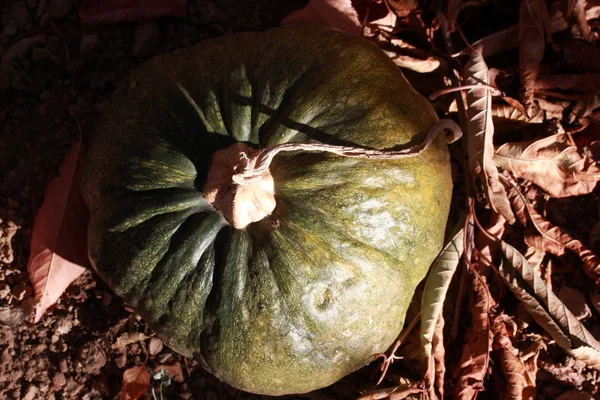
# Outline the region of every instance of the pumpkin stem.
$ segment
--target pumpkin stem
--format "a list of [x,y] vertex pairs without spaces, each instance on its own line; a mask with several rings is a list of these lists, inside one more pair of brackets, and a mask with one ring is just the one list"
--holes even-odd
[[235,229],[243,229],[251,223],[259,221],[271,214],[275,208],[276,204],[273,178],[269,170],[269,166],[276,155],[281,152],[302,151],[328,152],[346,157],[373,159],[399,159],[413,157],[423,153],[438,134],[444,131],[450,131],[447,140],[451,143],[461,137],[462,133],[458,125],[451,120],[444,119],[439,121],[428,133],[423,142],[407,148],[397,150],[393,149],[385,149],[381,150],[347,146],[337,146],[318,143],[286,143],[258,150],[239,142],[216,152],[213,157],[213,163],[208,174],[203,196]]

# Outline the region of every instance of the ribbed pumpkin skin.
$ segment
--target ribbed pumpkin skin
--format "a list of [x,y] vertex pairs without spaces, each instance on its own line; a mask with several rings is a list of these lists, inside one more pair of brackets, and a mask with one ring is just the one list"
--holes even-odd
[[385,352],[401,329],[413,291],[441,247],[452,187],[447,146],[440,136],[422,156],[394,161],[359,160],[318,153],[288,153],[276,156],[271,168],[275,183],[277,206],[272,216],[239,231],[232,228],[203,199],[202,190],[213,152],[239,140],[261,147],[286,142],[317,141],[382,148],[420,142],[437,119],[429,103],[410,87],[397,67],[373,44],[345,33],[308,26],[288,26],[261,33],[246,33],[226,36],[153,59],[133,73],[130,79],[118,89],[89,149],[82,190],[92,215],[89,230],[89,257],[101,277],[141,315],[172,349],[195,358],[222,380],[245,391],[275,395],[310,391],[330,384],[368,363],[376,353]]

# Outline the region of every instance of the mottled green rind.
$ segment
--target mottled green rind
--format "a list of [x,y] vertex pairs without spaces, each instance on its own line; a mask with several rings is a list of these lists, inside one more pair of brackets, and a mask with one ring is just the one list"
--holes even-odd
[[234,230],[202,199],[201,192],[213,152],[236,141],[249,141],[258,147],[287,142],[317,141],[382,148],[419,142],[437,119],[429,103],[409,86],[396,66],[374,44],[341,32],[306,26],[290,26],[259,33],[245,33],[222,37],[151,60],[132,74],[130,80],[118,89],[89,149],[82,191],[92,214],[89,230],[89,257],[102,278],[141,314],[148,324],[177,352],[198,358],[208,370],[229,384],[246,391],[275,395],[306,392],[328,385],[368,363],[374,354],[385,351],[400,331],[413,291],[441,247],[451,194],[448,151],[441,137],[420,157],[394,161],[358,160],[323,154],[297,153],[277,156],[271,169],[275,179],[277,206],[272,216],[243,230]]

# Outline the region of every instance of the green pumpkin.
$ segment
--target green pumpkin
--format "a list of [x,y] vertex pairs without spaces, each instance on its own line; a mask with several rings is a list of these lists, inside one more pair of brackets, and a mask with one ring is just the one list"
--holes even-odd
[[286,142],[318,142],[380,148],[418,143],[438,120],[430,104],[407,83],[399,69],[373,43],[339,31],[301,25],[276,28],[263,33],[242,33],[219,38],[155,58],[141,67],[117,90],[91,144],[87,158],[82,191],[92,215],[88,233],[90,261],[114,292],[127,301],[174,351],[197,359],[219,379],[245,391],[274,395],[308,392],[331,384],[370,362],[375,354],[384,352],[399,334],[412,293],[441,247],[452,189],[447,145],[441,136],[420,156],[399,160],[365,160],[320,153],[297,152],[277,154],[270,168],[275,184],[276,207],[271,215],[242,229],[234,229],[202,196],[213,153],[240,141],[259,149]]

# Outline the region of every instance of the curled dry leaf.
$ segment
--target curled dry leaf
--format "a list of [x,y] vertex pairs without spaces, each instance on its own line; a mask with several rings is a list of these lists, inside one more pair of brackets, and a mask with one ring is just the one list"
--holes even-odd
[[472,399],[476,396],[478,392],[484,389],[483,383],[488,369],[490,353],[492,345],[493,337],[490,328],[490,311],[494,306],[494,302],[485,281],[474,269],[470,269],[470,274],[472,285],[473,302],[471,307],[472,317],[472,325],[467,334],[469,340],[463,350],[460,362],[458,366],[455,370],[454,376],[457,381],[454,393],[454,399],[468,400]]
[[455,233],[437,257],[433,264],[424,289],[422,302],[420,335],[424,360],[427,367],[425,378],[427,386],[432,390],[434,383],[439,383],[441,373],[441,386],[437,386],[443,398],[443,372],[439,372],[444,368],[443,326],[442,309],[451,280],[458,265],[464,249],[463,243],[464,235],[463,227],[464,219],[458,223],[458,228],[454,228]]
[[140,366],[135,366],[124,371],[121,391],[119,396],[119,400],[136,400],[143,396],[150,385],[150,377],[144,365]]
[[[492,101],[489,89],[484,87],[474,87],[467,92],[467,101],[468,105],[467,118],[469,164],[475,181],[475,188],[483,190],[487,202],[495,211],[504,216],[511,225],[515,219],[508,200],[504,186],[499,182],[498,171],[493,161],[494,148],[493,143],[494,128],[492,120]],[[484,84],[489,85],[490,80],[487,66],[480,52],[474,52],[471,59],[465,66],[465,84],[470,85]]]
[[589,276],[596,280],[600,279],[600,257],[596,255],[590,250],[585,247],[581,241],[575,239],[567,233],[561,228],[552,224],[543,218],[529,203],[519,192],[515,186],[509,192],[509,197],[515,209],[525,210],[533,226],[538,233],[537,235],[525,234],[525,241],[528,245],[540,250],[548,252],[556,256],[562,256],[567,249],[578,255],[581,259],[584,265],[584,269]]
[[[506,284],[521,302],[537,323],[549,333],[558,345],[569,352],[580,347],[590,347],[596,351],[600,351],[600,344],[576,317],[545,284],[543,280],[529,264],[523,255],[510,245],[502,241],[501,246],[503,258],[499,271]],[[600,368],[600,363],[596,362],[593,357],[581,358],[589,367]],[[576,357],[577,353],[570,353]]]
[[587,157],[580,155],[577,148],[571,144],[567,135],[562,132],[536,141],[506,143],[497,149],[493,159],[498,166],[512,173],[518,178],[527,180],[542,188],[552,197],[559,198],[587,194],[591,192],[600,178],[600,168]]
[[506,380],[506,388],[503,394],[503,399],[534,399],[536,391],[535,376],[533,380],[527,373],[527,369],[523,361],[514,353],[516,352],[512,344],[503,314],[494,319],[492,326],[494,337],[493,349],[500,368]]
[[59,175],[51,181],[47,188],[44,201],[35,218],[31,240],[31,251],[28,266],[28,273],[34,290],[36,302],[35,322],[38,322],[48,307],[54,304],[69,285],[85,271],[85,267],[88,263],[86,246],[88,212],[79,190],[84,152],[81,139],[70,148],[65,157],[60,168]]
[[519,23],[519,68],[521,84],[524,89],[523,101],[529,110],[533,102],[534,94],[535,84],[540,64],[544,54],[545,43],[543,26],[544,22],[544,14],[549,15],[544,0],[521,0],[520,6]]
[[571,11],[575,19],[580,33],[583,39],[589,42],[594,43],[598,37],[596,33],[592,31],[588,22],[586,18],[586,0],[575,0],[573,9],[569,11]]
[[186,15],[186,6],[187,0],[104,0],[100,1],[94,0],[84,0],[79,6],[79,17],[83,25],[114,24],[123,22],[140,21],[145,21],[167,16],[180,17]]
[[[447,291],[455,271],[458,265],[464,249],[463,244],[464,232],[461,228],[452,236],[450,240],[442,250],[432,265],[423,293],[421,313],[421,319],[420,334],[426,365],[430,365],[432,345],[436,323],[441,314]],[[463,222],[459,223],[462,227]]]
[[403,385],[399,385],[394,387],[386,388],[375,390],[361,396],[356,400],[381,400],[385,399],[390,400],[400,400],[404,399],[413,394],[424,393],[423,389],[418,388],[413,386]]

